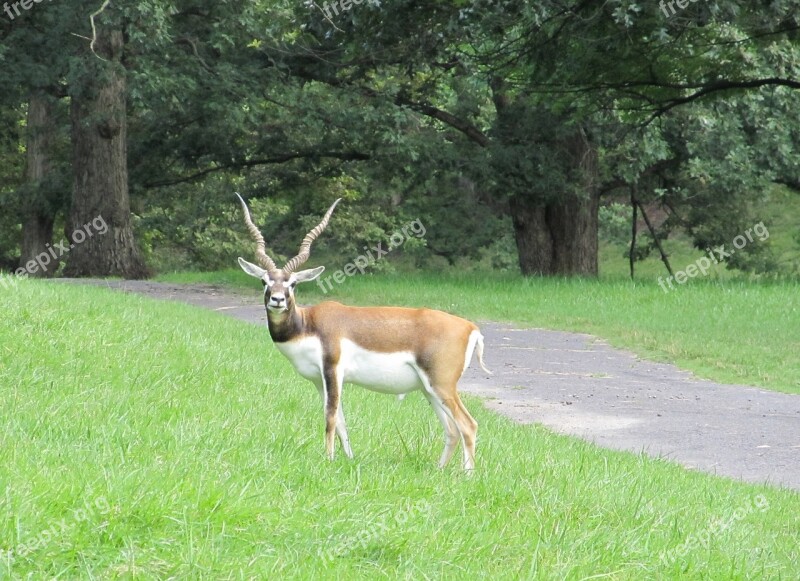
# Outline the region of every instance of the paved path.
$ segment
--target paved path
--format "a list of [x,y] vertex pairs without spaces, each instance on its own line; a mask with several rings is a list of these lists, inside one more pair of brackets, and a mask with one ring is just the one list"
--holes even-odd
[[[698,379],[672,365],[649,362],[615,348],[592,336],[539,329],[522,329],[495,323],[484,323],[480,325],[486,339],[485,362],[496,374],[487,378],[474,363],[461,381],[461,391],[482,397],[488,407],[522,423],[542,423],[557,432],[578,436],[609,448],[638,452],[668,458],[688,467],[754,482],[767,482],[800,490],[800,397],[745,386],[723,385]],[[259,288],[247,295],[207,285],[184,286],[141,281],[93,282],[97,284],[163,299],[172,299],[215,310],[251,323],[265,324],[266,318]]]

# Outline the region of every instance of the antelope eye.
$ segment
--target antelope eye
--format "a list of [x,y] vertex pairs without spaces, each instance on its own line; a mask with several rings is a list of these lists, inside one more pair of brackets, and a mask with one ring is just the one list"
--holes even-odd
[[262,278],[261,280],[262,286],[266,287],[267,285],[266,280],[265,282]]

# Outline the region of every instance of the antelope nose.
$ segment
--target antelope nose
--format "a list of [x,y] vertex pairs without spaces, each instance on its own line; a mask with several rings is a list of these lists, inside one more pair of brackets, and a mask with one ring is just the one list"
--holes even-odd
[[285,297],[283,295],[279,295],[275,294],[277,295],[272,295],[270,298],[270,302],[274,303],[279,306],[285,301]]

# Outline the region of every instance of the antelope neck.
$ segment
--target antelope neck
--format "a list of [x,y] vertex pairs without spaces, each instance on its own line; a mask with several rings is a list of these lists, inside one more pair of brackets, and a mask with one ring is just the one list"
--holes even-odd
[[283,343],[295,339],[301,335],[304,325],[304,314],[301,309],[293,305],[289,310],[277,314],[267,310],[268,327],[272,340],[277,343]]

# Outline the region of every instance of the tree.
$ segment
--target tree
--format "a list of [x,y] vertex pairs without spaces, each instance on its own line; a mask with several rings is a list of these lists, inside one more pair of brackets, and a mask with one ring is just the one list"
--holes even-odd
[[[501,223],[513,231],[521,270],[527,275],[596,275],[598,206],[604,195],[635,185],[643,198],[661,191],[698,237],[721,236],[723,229],[704,226],[701,218],[684,211],[676,183],[689,184],[699,168],[679,142],[703,132],[675,130],[681,122],[696,123],[706,103],[730,101],[738,92],[796,87],[795,20],[788,3],[777,3],[773,12],[762,14],[743,1],[691,6],[679,14],[666,15],[658,5],[619,0],[600,4],[584,1],[420,2],[366,3],[327,17],[313,4],[238,0],[201,6],[183,2],[104,3],[98,12],[98,1],[38,6],[4,33],[14,49],[0,48],[0,80],[22,91],[1,97],[17,107],[37,93],[70,100],[74,192],[68,227],[70,232],[102,214],[111,232],[75,245],[69,273],[140,275],[142,270],[131,228],[130,207],[150,225],[180,215],[192,222],[175,228],[188,247],[226,224],[202,213],[229,205],[234,184],[250,197],[269,197],[271,242],[287,246],[307,215],[339,195],[361,202],[361,210],[384,230],[402,216],[435,211],[430,249],[450,260],[477,253],[477,245],[496,238]],[[792,165],[784,162],[773,179],[794,180]],[[725,147],[706,147],[696,140],[697,152],[720,157]],[[786,147],[792,140],[783,135],[758,147]],[[358,233],[356,217],[350,217],[349,249]],[[755,141],[734,139],[728,140],[751,151]],[[59,211],[43,204],[37,212],[52,217]],[[724,225],[725,205],[712,220]],[[458,227],[468,225],[472,236],[465,239]]]
[[[56,104],[48,95],[39,93],[31,96],[28,102],[26,148],[26,177],[28,193],[26,197],[20,261],[19,266],[23,267],[42,253],[47,253],[47,246],[53,242],[53,230],[56,211],[51,207],[60,203],[53,166],[56,162],[54,149],[58,130],[55,108]],[[47,270],[37,268],[31,276],[45,276],[55,271],[55,261]]]
[[[624,137],[676,108],[704,99],[728,97],[737,90],[771,86],[799,87],[790,71],[798,60],[793,54],[795,18],[791,3],[782,3],[764,15],[745,2],[728,2],[723,7],[694,5],[679,15],[666,14],[657,3],[527,2],[506,1],[488,5],[480,2],[394,3],[379,8],[366,5],[337,17],[333,31],[327,17],[312,18],[308,31],[316,36],[297,41],[303,55],[292,68],[293,73],[339,86],[360,87],[364,94],[393,99],[398,106],[410,108],[456,131],[485,151],[485,161],[497,170],[489,178],[496,196],[507,198],[513,219],[521,268],[525,274],[566,275],[594,275],[597,271],[597,212],[599,196],[612,190],[612,184],[599,181],[607,148],[600,148],[610,113],[614,113],[612,132]],[[473,79],[471,100],[495,103],[490,117],[484,105],[454,113],[453,89],[464,76]],[[778,55],[767,68],[757,55]],[[308,54],[320,59],[315,68],[308,65]]]
[[[123,32],[118,21],[122,16],[111,9],[103,12],[95,28],[96,36],[89,47],[85,48],[73,74],[70,89],[71,104],[70,109],[74,176],[72,205],[68,229],[72,234],[72,249],[65,273],[70,276],[98,276],[115,275],[130,278],[144,278],[147,270],[134,240],[131,222],[127,160],[127,138],[126,73],[122,63],[125,49]],[[105,225],[103,233],[83,234],[81,228],[96,220]]]
[[73,4],[43,5],[18,16],[7,33],[14,49],[3,52],[3,75],[30,95],[28,154],[28,185],[22,192],[26,196],[22,260],[42,251],[51,240],[56,213],[63,208],[56,201],[60,195],[58,180],[47,178],[53,164],[50,151],[56,131],[53,98],[70,98],[73,187],[72,203],[66,227],[68,237],[98,216],[108,224],[108,233],[81,239],[73,238],[66,271],[70,275],[116,275],[138,278],[147,272],[134,242],[130,219],[126,157],[126,106],[125,75],[121,60],[123,54],[122,13],[116,8],[96,12],[98,22],[90,21],[96,37],[90,43],[73,35],[73,31],[91,27],[89,18],[96,6],[86,1]]

